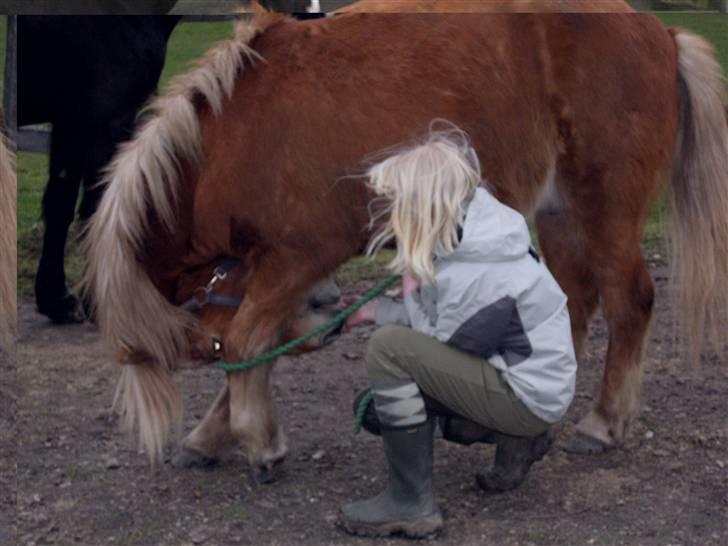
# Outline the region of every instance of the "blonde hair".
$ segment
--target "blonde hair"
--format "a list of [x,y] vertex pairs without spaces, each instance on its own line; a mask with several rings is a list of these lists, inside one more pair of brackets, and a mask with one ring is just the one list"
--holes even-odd
[[367,171],[368,185],[379,196],[384,199],[384,203],[371,217],[370,228],[384,220],[367,247],[367,255],[372,256],[378,253],[384,245],[396,238],[397,244],[396,256],[387,266],[398,274],[406,269],[419,280],[431,284],[434,279],[434,254],[444,255],[453,252],[458,242],[458,228],[464,221],[466,205],[481,181],[480,164],[465,132],[455,127],[445,130],[432,130],[423,143],[401,151],[374,165]]

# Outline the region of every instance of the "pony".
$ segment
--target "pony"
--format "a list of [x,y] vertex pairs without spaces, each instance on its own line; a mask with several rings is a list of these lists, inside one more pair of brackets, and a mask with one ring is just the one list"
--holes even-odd
[[601,13],[632,12],[632,8],[623,0],[512,0],[508,1],[498,0],[359,0],[334,12],[337,13],[512,13],[553,12]]
[[[728,125],[725,120],[722,71],[708,42],[684,30],[667,30],[654,15],[623,13],[602,14],[402,14],[350,13],[303,23],[269,13],[238,23],[235,37],[210,50],[194,70],[180,77],[152,104],[149,117],[113,160],[107,179],[108,189],[84,239],[90,262],[82,283],[98,304],[97,315],[103,338],[123,365],[116,399],[126,427],[137,430],[140,444],[155,461],[180,419],[180,401],[172,376],[182,359],[240,361],[275,346],[293,322],[311,286],[364,249],[369,237],[368,190],[357,180],[371,154],[422,136],[434,117],[449,120],[468,132],[497,198],[534,219],[547,264],[568,296],[576,352],[583,352],[589,319],[601,303],[609,330],[609,344],[599,398],[577,427],[572,446],[582,453],[618,446],[639,410],[642,350],[653,307],[654,287],[639,245],[651,204],[666,190],[672,214],[673,265],[682,290],[679,305],[693,352],[700,350],[704,327],[722,319],[728,304]],[[244,447],[251,467],[262,477],[269,476],[286,454],[285,434],[278,425],[270,393],[271,365],[227,374],[227,382],[203,419],[182,442],[179,460],[184,465],[212,460],[233,440]],[[237,308],[209,308],[196,316],[180,307],[209,277],[217,261],[234,256],[238,264],[220,289],[241,301]],[[212,339],[225,340],[221,352],[211,355]],[[583,10],[603,2],[578,2]]]
[[[44,192],[42,211],[44,223],[43,245],[35,281],[35,294],[38,311],[57,323],[77,322],[83,320],[76,297],[67,290],[64,269],[64,251],[69,228],[74,218],[79,191],[83,185],[83,194],[78,211],[80,222],[85,223],[95,211],[104,187],[99,184],[102,169],[111,159],[119,143],[131,138],[137,113],[157,85],[164,63],[167,39],[181,17],[174,16],[19,16],[18,24],[18,125],[52,122],[49,179]],[[159,7],[170,7],[172,3],[163,1]]]

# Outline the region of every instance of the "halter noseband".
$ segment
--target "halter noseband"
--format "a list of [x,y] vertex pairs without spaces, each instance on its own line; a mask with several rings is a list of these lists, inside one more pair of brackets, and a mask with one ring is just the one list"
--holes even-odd
[[197,313],[201,312],[206,305],[213,305],[236,308],[242,303],[242,299],[227,296],[214,293],[215,284],[226,279],[228,273],[237,266],[238,260],[230,257],[226,257],[221,259],[213,272],[213,276],[205,286],[201,286],[195,289],[191,298],[181,305],[181,308],[187,311]]

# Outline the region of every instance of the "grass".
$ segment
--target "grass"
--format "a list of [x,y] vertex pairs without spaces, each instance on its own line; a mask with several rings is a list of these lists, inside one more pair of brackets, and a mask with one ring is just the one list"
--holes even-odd
[[710,14],[661,13],[656,14],[667,27],[683,27],[707,38],[713,45],[716,49],[717,56],[724,69],[724,74],[728,75],[728,15]]
[[172,77],[186,71],[194,60],[199,59],[211,45],[219,41],[232,37],[232,23],[228,21],[223,22],[187,23],[179,24],[170,38],[168,45],[168,52],[165,64],[160,80],[160,89],[164,89]]
[[[47,175],[47,159],[41,155],[21,153],[18,158],[18,286],[20,293],[27,294],[32,293],[32,283],[41,245],[42,231],[40,220],[40,202]],[[164,87],[174,75],[183,72],[213,44],[232,35],[232,23],[223,21],[210,23],[181,23],[170,38],[166,65],[161,78],[160,89]],[[659,13],[659,17],[667,26],[682,26],[706,37],[714,44],[724,69],[728,68],[728,16],[709,14]],[[342,282],[352,282],[364,278],[373,278],[383,275],[383,265],[390,259],[387,253],[373,262],[362,258],[355,259],[342,268],[338,276]],[[659,242],[662,237],[661,206],[656,206],[653,212],[644,237],[648,247]],[[70,285],[77,279],[82,263],[72,244],[67,256],[66,265]],[[5,46],[5,18],[0,16],[0,52]],[[2,54],[0,62],[5,60]]]

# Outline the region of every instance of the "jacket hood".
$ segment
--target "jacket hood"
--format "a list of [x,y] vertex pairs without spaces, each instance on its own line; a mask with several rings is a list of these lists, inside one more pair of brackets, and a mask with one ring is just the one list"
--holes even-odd
[[528,252],[531,245],[531,239],[525,219],[520,213],[501,203],[484,188],[477,188],[467,208],[462,239],[454,252],[442,257],[447,259],[473,261],[506,261],[520,258]]

